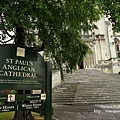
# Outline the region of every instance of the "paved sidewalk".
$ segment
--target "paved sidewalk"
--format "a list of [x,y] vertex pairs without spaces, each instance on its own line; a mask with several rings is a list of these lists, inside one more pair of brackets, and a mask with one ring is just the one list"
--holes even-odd
[[[114,108],[110,108],[114,106],[114,105],[112,105],[108,104],[110,105],[106,105],[105,104],[106,108],[104,108],[96,107],[99,105],[94,106],[96,105],[85,105],[81,106],[69,105],[64,105],[56,106],[54,109],[54,117],[58,119],[55,120],[120,120],[120,109],[120,105],[115,105],[117,106],[119,106],[119,109],[117,108],[118,109]],[[104,105],[101,105],[102,106],[104,107]]]

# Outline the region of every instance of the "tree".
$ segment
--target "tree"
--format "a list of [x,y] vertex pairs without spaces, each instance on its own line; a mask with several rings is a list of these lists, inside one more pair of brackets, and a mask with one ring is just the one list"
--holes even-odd
[[[44,54],[50,58],[52,59],[52,60],[55,64],[60,69],[62,78],[63,80],[63,64],[65,65],[68,72],[71,72],[76,66],[90,50],[88,46],[83,41],[81,35],[81,31],[86,31],[91,30],[96,27],[93,22],[99,20],[101,13],[101,12],[97,6],[98,6],[97,1],[93,0],[68,0],[70,1],[64,0],[1,0],[0,3],[0,23],[1,39],[1,43],[4,44],[9,41],[12,40],[14,41],[14,44],[18,44],[22,46],[26,46],[31,47],[35,50],[38,51],[43,51],[44,49]],[[23,112],[17,113],[15,115],[15,120],[23,120],[25,119],[25,115],[27,111]],[[29,112],[28,116],[27,120],[31,120],[34,119],[29,117],[30,115],[31,116]],[[6,40],[7,36],[10,39]],[[21,114],[22,118],[19,117]]]
[[118,0],[98,0],[98,5],[101,11],[105,16],[106,14],[106,18],[107,16],[108,18],[111,22],[113,27],[113,30],[116,32],[120,32],[120,1]]

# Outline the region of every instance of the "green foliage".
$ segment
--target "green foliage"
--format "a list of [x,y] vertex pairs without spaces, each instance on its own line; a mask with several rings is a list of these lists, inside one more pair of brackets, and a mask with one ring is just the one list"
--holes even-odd
[[0,113],[0,120],[13,120],[14,114],[14,112],[3,112],[5,113]]
[[115,32],[119,32],[120,30],[120,1],[118,0],[98,0],[98,5],[100,9],[109,19],[112,23],[113,27],[113,29]]
[[0,3],[0,17],[1,15],[0,29],[1,31],[6,32],[6,30],[13,31],[14,31],[16,37],[16,27],[20,26],[22,28],[26,31],[26,37],[28,41],[28,45],[31,45],[32,42],[35,42],[35,37],[37,37],[38,41],[38,43],[44,43],[44,47],[45,55],[49,56],[59,68],[61,71],[61,75],[63,70],[62,64],[66,65],[67,71],[73,71],[80,60],[84,60],[83,59],[86,54],[86,53],[90,51],[87,45],[82,41],[81,36],[81,31],[86,31],[91,30],[96,27],[93,22],[99,20],[101,13],[97,6],[97,4],[96,0],[68,0],[70,1],[64,0],[1,0]]
[[[0,120],[13,120],[14,116],[14,112],[1,112],[0,115]],[[34,112],[32,112],[32,114],[34,118],[34,120],[44,120],[44,118],[39,115],[41,114]]]

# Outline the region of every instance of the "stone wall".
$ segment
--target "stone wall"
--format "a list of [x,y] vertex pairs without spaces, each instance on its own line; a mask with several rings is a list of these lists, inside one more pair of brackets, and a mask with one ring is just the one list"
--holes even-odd
[[61,80],[60,71],[56,70],[52,70],[52,88],[53,88],[61,84]]

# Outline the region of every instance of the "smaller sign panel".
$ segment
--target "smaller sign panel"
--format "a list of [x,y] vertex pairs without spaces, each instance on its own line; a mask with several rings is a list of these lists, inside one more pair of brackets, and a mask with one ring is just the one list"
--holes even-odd
[[26,104],[15,104],[5,105],[1,105],[0,108],[0,112],[6,112],[20,110],[27,110],[27,109],[31,110],[40,109],[41,107],[41,103],[30,103]]
[[6,95],[8,94],[0,95],[0,102],[9,102],[20,101],[24,101],[28,100],[26,101],[31,100],[41,100],[41,94],[11,94],[13,93],[10,94]]
[[28,104],[23,104],[19,105],[18,110],[22,110],[31,109],[39,109],[41,107],[41,103],[30,103]]
[[41,90],[32,90],[33,94],[41,94]]
[[18,107],[15,105],[2,105],[4,106],[0,106],[0,112],[5,112],[18,110],[16,108]]
[[41,94],[41,100],[46,100],[46,94]]
[[8,94],[8,102],[15,102],[15,94]]
[[17,56],[21,57],[25,57],[25,49],[23,48],[17,47]]

